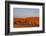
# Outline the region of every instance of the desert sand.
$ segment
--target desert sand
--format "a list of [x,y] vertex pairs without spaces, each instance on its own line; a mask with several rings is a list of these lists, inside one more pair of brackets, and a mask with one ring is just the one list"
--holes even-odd
[[14,26],[13,24],[14,28],[18,28],[27,27],[38,27],[39,25],[39,17],[32,17],[20,18],[15,18],[14,16],[13,21]]

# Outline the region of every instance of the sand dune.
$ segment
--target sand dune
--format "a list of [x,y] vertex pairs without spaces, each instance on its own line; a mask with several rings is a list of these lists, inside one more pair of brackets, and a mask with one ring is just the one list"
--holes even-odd
[[13,24],[14,22],[14,27],[18,28],[25,27],[32,27],[39,26],[39,17],[32,17],[20,18],[15,18],[15,16],[13,20],[14,20]]

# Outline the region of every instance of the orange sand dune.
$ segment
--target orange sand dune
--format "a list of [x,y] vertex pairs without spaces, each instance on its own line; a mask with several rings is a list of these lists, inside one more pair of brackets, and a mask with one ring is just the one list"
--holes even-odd
[[14,27],[18,28],[21,27],[19,28],[24,27],[28,27],[39,26],[39,17],[29,17],[25,18],[14,18]]

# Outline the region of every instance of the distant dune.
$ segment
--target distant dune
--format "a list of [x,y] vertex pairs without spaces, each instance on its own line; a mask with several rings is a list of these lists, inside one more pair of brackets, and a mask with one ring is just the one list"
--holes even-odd
[[32,17],[20,18],[15,18],[15,16],[13,20],[14,20],[13,24],[14,22],[14,28],[17,27],[15,28],[27,27],[36,27],[37,26],[38,28],[39,24],[39,17]]

